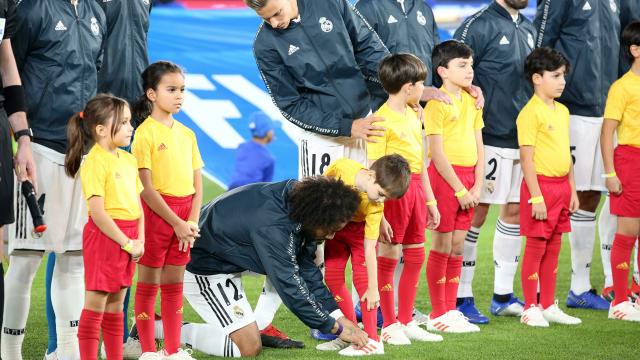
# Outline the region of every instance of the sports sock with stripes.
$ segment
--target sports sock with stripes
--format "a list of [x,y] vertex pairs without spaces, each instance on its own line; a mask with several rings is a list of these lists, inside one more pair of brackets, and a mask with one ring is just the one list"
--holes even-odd
[[506,223],[499,218],[496,223],[496,229],[493,241],[494,275],[494,294],[501,295],[513,294],[513,286],[514,280],[517,270],[522,247],[522,241],[520,233],[520,228],[519,224],[510,224]]
[[413,320],[413,311],[417,289],[421,271],[425,258],[425,251],[424,246],[414,248],[403,248],[404,268],[400,280],[398,288],[398,320],[403,324],[407,324]]
[[378,281],[380,300],[380,305],[383,316],[384,324],[383,326],[386,327],[396,322],[397,320],[395,309],[394,298],[393,275],[398,261],[399,260],[385,257],[377,257],[378,269]]
[[136,287],[134,311],[137,330],[138,330],[138,335],[143,353],[156,351],[155,341],[154,337],[155,333],[154,329],[155,325],[155,302],[159,284],[151,284],[138,282]]
[[102,335],[106,353],[108,359],[121,359],[123,356],[123,346],[122,341],[124,330],[124,315],[122,312],[112,313],[105,312],[103,315],[101,330],[102,328]]
[[546,247],[545,252],[540,263],[539,277],[540,287],[540,297],[539,304],[545,309],[554,304],[555,297],[556,281],[558,266],[558,261],[561,245],[562,233],[554,233],[550,239],[546,243]]
[[479,237],[480,229],[481,228],[471,227],[466,236],[464,242],[462,268],[460,278],[460,283],[458,289],[457,297],[460,298],[473,297],[472,284],[476,268],[477,252],[477,242]]
[[460,281],[460,277],[462,266],[463,256],[452,256],[450,255],[448,259],[447,266],[446,274],[445,295],[446,309],[447,311],[456,309],[456,303],[458,290],[458,286]]
[[543,238],[533,237],[527,237],[523,259],[521,275],[522,286],[526,310],[532,305],[537,305],[538,303],[537,295],[540,276],[539,274],[541,262],[546,250],[547,240]]
[[446,294],[445,290],[447,266],[449,255],[432,250],[431,250],[427,261],[426,272],[426,276],[431,304],[432,310],[429,318],[434,319],[442,315],[447,312],[446,303]]
[[572,231],[569,234],[569,241],[571,248],[571,261],[572,267],[571,286],[571,290],[574,294],[579,295],[591,289],[590,274],[590,269],[593,256],[593,249],[595,241],[596,225],[596,213],[582,210],[579,210],[571,215],[571,227]]
[[613,243],[611,253],[611,267],[615,297],[615,298],[611,305],[616,305],[627,300],[628,277],[631,254],[636,241],[636,237],[628,236],[622,234],[616,233]]
[[161,311],[164,334],[164,350],[170,355],[176,353],[180,345],[180,337],[183,315],[183,283],[175,283],[173,284],[164,284],[160,285],[161,291]]

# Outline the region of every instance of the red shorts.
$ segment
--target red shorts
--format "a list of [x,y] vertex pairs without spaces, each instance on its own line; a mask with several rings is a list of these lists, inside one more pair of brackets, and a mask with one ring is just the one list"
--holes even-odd
[[627,145],[618,145],[614,152],[614,165],[617,175],[621,182],[623,191],[620,195],[610,194],[610,210],[612,214],[623,217],[640,218],[640,148]]
[[[433,162],[428,169],[428,173],[431,186],[438,203],[437,207],[440,213],[440,225],[434,230],[441,233],[453,232],[455,230],[469,231],[473,215],[474,209],[472,208],[465,210],[462,209],[455,195],[455,191],[438,172]],[[475,166],[466,167],[453,165],[454,172],[465,187],[469,190],[475,183]]]
[[[185,252],[179,250],[179,242],[174,232],[173,227],[157,214],[143,201],[142,202],[145,220],[145,252],[143,256],[139,261],[139,264],[155,268],[160,268],[165,265],[184,266],[190,261],[190,249]],[[181,219],[186,221],[190,215],[193,196],[177,197],[165,195],[161,195],[163,199],[172,211]]]
[[393,233],[392,243],[397,244],[419,244],[425,242],[425,232],[427,221],[426,198],[423,187],[420,174],[412,174],[410,183],[407,192],[399,199],[390,199],[384,202],[384,214],[392,229]]
[[547,220],[537,220],[532,217],[532,205],[528,201],[532,197],[523,179],[520,192],[520,231],[521,235],[529,237],[540,237],[549,240],[554,233],[563,233],[571,231],[569,206],[571,197],[571,189],[568,176],[558,177],[550,177],[541,175],[537,175],[539,185],[547,210]]
[[366,274],[366,269],[364,249],[364,238],[365,222],[349,222],[346,226],[335,234],[334,238],[325,242],[325,247],[324,251],[325,257],[325,265],[327,268],[332,267],[340,267],[343,271],[350,256],[353,271],[362,271],[364,268],[364,274]]
[[[122,250],[120,245],[104,234],[95,224],[90,217],[84,228],[83,233],[83,253],[85,288],[87,290],[115,293],[124,288],[130,287],[135,270],[135,265],[129,253]],[[125,235],[132,239],[138,239],[138,220],[114,220],[116,224]]]

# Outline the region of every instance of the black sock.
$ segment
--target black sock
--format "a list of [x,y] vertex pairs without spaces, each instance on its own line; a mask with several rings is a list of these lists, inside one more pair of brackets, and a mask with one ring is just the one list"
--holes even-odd
[[503,303],[509,301],[511,298],[512,294],[505,294],[503,295],[494,293],[493,296],[493,300]]

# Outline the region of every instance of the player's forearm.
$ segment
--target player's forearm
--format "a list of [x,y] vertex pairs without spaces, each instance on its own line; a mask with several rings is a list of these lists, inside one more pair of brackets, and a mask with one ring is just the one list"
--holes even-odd
[[426,201],[430,201],[435,200],[435,196],[432,189],[426,168],[423,166],[421,177],[422,184],[425,192]]
[[115,223],[112,218],[108,215],[104,209],[96,206],[91,207],[91,218],[101,232],[121,246],[124,246],[130,240],[120,229]]
[[142,207],[141,202],[139,203],[140,209],[140,217],[138,220],[137,228],[138,230],[138,240],[144,241],[145,240],[144,223],[144,212],[142,211]]
[[[535,166],[533,159],[533,154],[534,150],[533,146],[520,146],[520,153],[521,165],[526,185],[532,197],[542,196],[541,191],[537,180],[537,176]],[[528,200],[527,198],[522,200]]]
[[437,154],[437,155],[432,152],[432,160],[438,172],[451,188],[456,192],[460,191],[464,186],[460,180],[457,176],[451,164],[444,154]]
[[365,258],[365,262],[367,273],[368,289],[378,289],[377,272],[377,259],[376,248],[377,240],[365,238],[364,243]]
[[198,169],[194,171],[194,184],[195,192],[193,196],[191,210],[188,220],[198,223],[199,221],[200,210],[202,205],[203,194],[202,181],[201,171],[202,170]]
[[614,159],[614,151],[613,138],[618,122],[614,120],[605,119],[602,127],[600,139],[601,150],[601,154],[602,154],[605,173],[610,173],[615,172]]
[[171,209],[162,198],[158,191],[156,191],[153,187],[149,186],[150,187],[145,187],[141,194],[142,198],[149,207],[164,220],[173,227],[174,227],[182,221]]
[[572,192],[575,192],[576,190],[574,174],[574,171],[573,164],[570,168],[569,174],[568,175],[569,181],[571,188]]

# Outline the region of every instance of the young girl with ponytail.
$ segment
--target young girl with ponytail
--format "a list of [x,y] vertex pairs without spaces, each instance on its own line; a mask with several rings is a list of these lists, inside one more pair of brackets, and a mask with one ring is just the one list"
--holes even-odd
[[79,324],[78,335],[81,360],[97,360],[99,337],[101,329],[108,359],[122,359],[123,315],[122,308],[126,289],[131,286],[136,261],[144,254],[144,224],[139,194],[142,190],[135,159],[132,155],[118,148],[130,145],[133,128],[130,122],[131,114],[126,101],[110,95],[100,94],[89,101],[83,110],[72,117],[66,127],[69,146],[65,159],[65,172],[71,177],[75,177],[79,171],[83,192],[90,216],[83,232],[83,243],[85,291],[85,301]]

